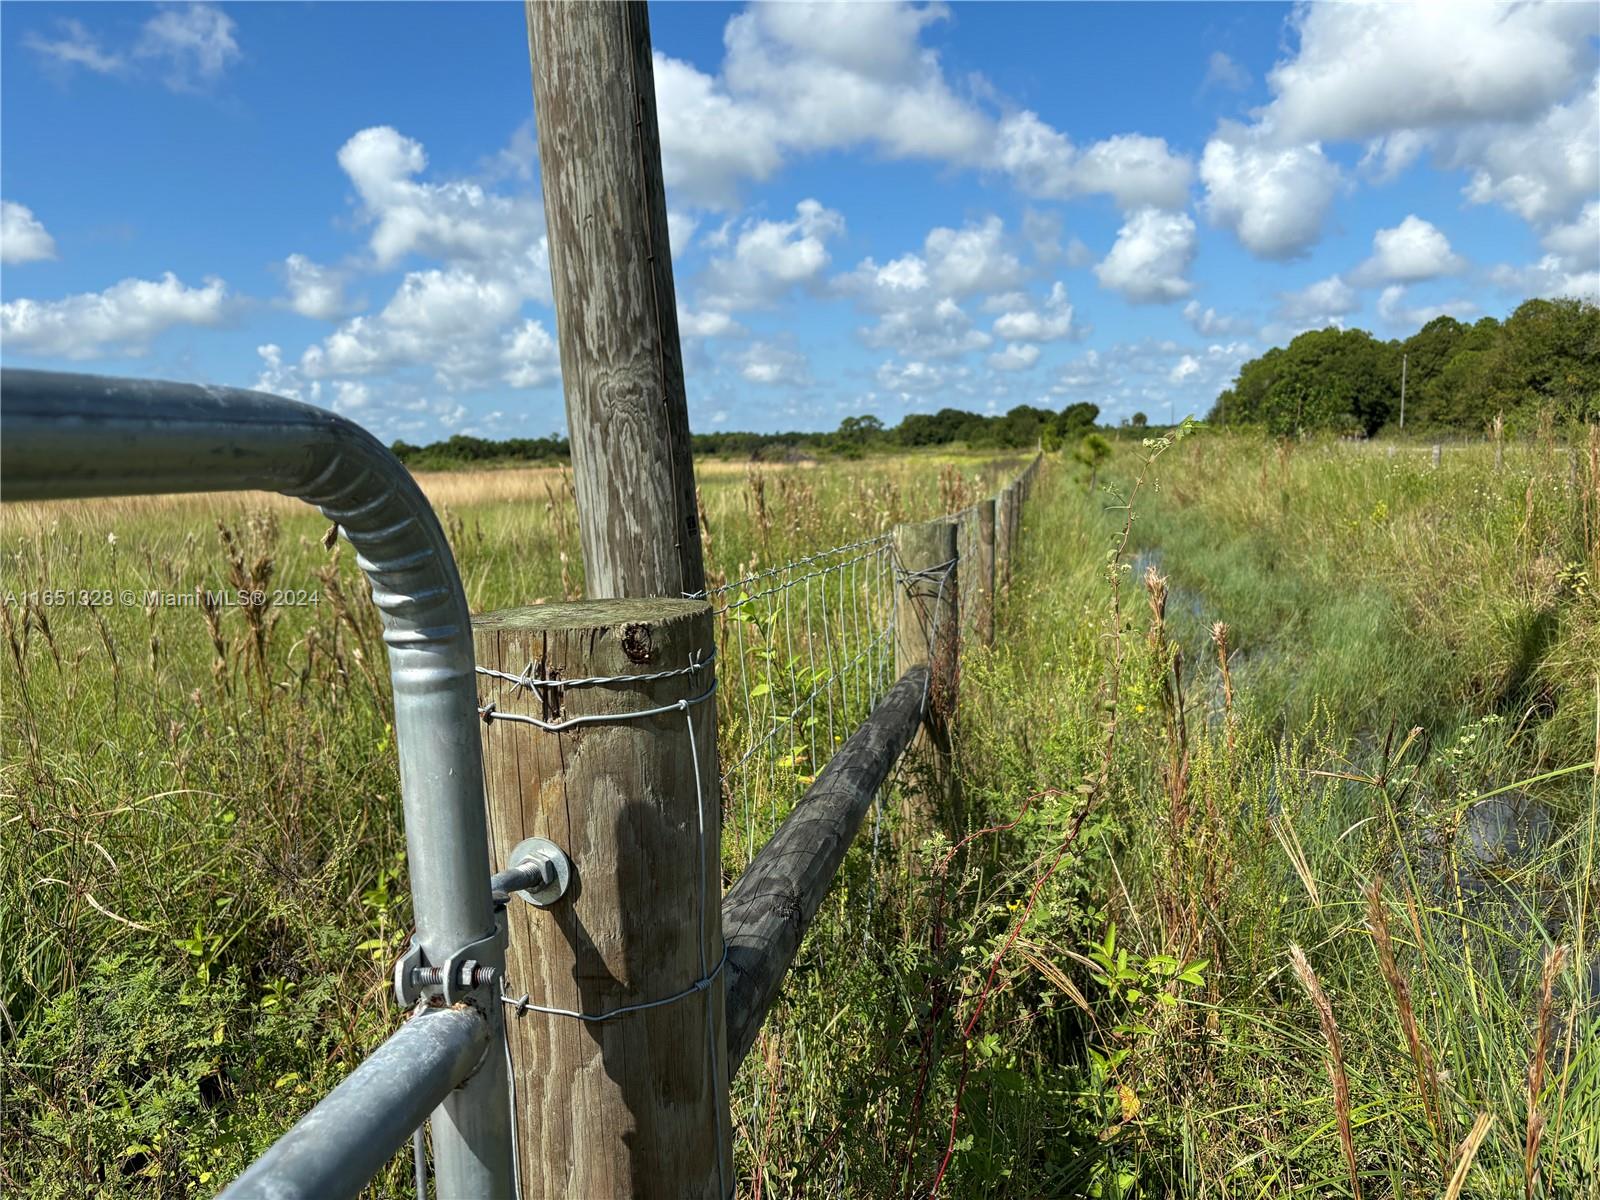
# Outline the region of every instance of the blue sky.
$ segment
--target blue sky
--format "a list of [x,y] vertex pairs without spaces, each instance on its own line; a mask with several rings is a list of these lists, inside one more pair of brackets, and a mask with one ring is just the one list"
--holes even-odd
[[[1402,337],[1436,314],[1502,316],[1528,295],[1600,295],[1600,8],[1588,3],[1500,6],[1457,0],[1447,5],[1261,4],[652,5],[657,94],[693,428],[831,428],[849,414],[901,415],[949,405],[982,411],[1092,400],[1111,418],[1204,412],[1243,361],[1305,329],[1334,323]],[[6,363],[254,386],[337,408],[387,438],[535,435],[564,428],[522,6],[498,4],[5,5],[0,30],[1,335]]]

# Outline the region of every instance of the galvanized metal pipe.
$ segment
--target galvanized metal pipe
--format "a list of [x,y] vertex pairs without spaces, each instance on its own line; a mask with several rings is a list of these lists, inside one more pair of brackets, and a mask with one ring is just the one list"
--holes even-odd
[[[470,620],[453,556],[431,507],[403,465],[367,431],[337,415],[275,396],[241,390],[152,381],[8,369],[0,372],[0,494],[11,500],[208,491],[267,490],[298,497],[321,508],[354,546],[382,617],[394,692],[395,726],[417,939],[429,965],[443,965],[454,953],[494,932]],[[505,1055],[496,1049],[463,1088],[451,1094],[434,1116],[434,1158],[440,1196],[502,1200],[514,1189]],[[491,942],[473,952],[478,962],[501,968],[501,953]],[[496,1046],[503,1038],[499,1003],[488,1004]]]
[[[411,1137],[435,1106],[478,1065],[490,1043],[490,1023],[478,1008],[463,1006],[429,1009],[408,1021],[219,1195],[219,1200],[324,1200],[355,1195]],[[441,1182],[440,1197],[454,1195]]]

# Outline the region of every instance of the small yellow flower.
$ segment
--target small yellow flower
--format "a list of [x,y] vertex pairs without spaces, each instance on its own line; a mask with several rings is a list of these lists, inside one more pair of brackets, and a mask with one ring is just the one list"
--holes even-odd
[[1135,712],[1142,715],[1146,710],[1146,706],[1142,704],[1135,704]]

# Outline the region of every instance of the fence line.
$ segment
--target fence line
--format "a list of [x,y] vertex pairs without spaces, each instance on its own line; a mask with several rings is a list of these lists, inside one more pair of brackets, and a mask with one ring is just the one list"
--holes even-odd
[[[712,604],[718,657],[720,782],[726,814],[724,864],[733,875],[745,868],[841,745],[864,722],[895,684],[895,635],[905,576],[890,531],[823,549],[691,594]],[[939,518],[956,523],[959,593],[955,603],[960,643],[983,639],[992,627],[995,499],[979,499]],[[1035,468],[1031,464],[998,490],[1001,497],[1025,485]],[[988,505],[986,542],[979,514]],[[947,498],[965,499],[959,488],[949,488]]]
[[732,833],[725,848],[730,868],[743,869],[850,732],[861,724],[893,683],[892,633],[896,608],[891,537],[886,534],[833,547],[701,592],[713,605],[723,700],[719,713],[720,783]]

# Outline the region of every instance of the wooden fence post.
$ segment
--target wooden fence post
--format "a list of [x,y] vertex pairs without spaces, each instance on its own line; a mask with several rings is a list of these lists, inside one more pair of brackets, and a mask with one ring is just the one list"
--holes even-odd
[[[474,618],[477,663],[513,678],[480,675],[480,705],[493,705],[482,730],[492,865],[503,870],[515,844],[535,835],[556,842],[572,860],[572,882],[565,897],[543,911],[515,896],[509,900],[505,991],[537,1005],[595,1016],[629,1005],[667,1002],[598,1022],[506,1004],[522,1200],[579,1196],[702,1197],[726,1200],[734,1185],[729,1119],[721,919],[720,790],[717,778],[712,616],[704,601],[662,599],[597,601],[510,609]],[[618,676],[642,678],[556,687],[544,682]],[[518,718],[578,724],[554,732]]]
[[[969,569],[957,573],[959,586],[958,607],[958,627],[962,642],[972,635],[977,617],[979,598],[979,577],[977,571]],[[963,564],[971,565],[976,561],[978,532],[976,505],[972,505],[952,516],[957,528],[957,556]]]
[[1435,443],[1432,448],[1432,466],[1435,470],[1440,466],[1441,456],[1441,444]]
[[994,638],[994,613],[996,505],[992,497],[977,502],[977,553],[975,562],[970,564],[977,576],[977,609],[975,627],[978,639],[985,646],[992,646]]
[[705,580],[661,164],[648,14],[643,0],[620,4],[527,2],[526,10],[554,302],[588,596],[680,596],[703,591]]
[[960,587],[956,522],[947,518],[924,523],[898,525],[895,530],[895,545],[900,571],[896,641],[896,674],[902,676],[915,667],[926,666],[930,671],[922,731],[913,744],[924,749],[929,756],[933,787],[929,792],[948,798],[951,794],[951,727],[957,700],[959,659],[958,600]]
[[1005,595],[1009,592],[1017,510],[1015,502],[1015,484],[1002,487],[996,499],[995,566],[995,589],[998,594]]

